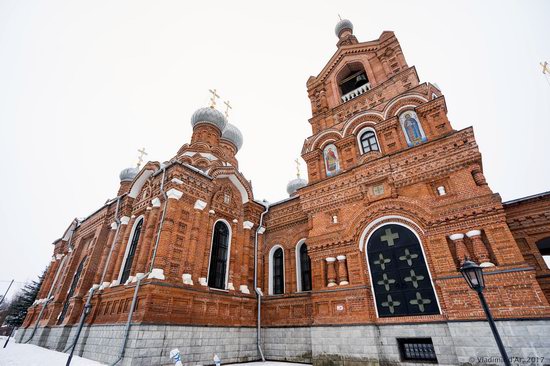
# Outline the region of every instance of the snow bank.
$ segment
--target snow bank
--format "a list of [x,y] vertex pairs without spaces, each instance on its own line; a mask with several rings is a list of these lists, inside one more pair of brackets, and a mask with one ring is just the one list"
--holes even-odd
[[[11,339],[6,348],[1,348],[4,344],[6,337],[0,336],[0,366],[52,366],[65,365],[68,358],[68,354],[46,349],[33,345],[16,343]],[[254,362],[234,364],[240,366],[308,366],[304,364],[281,362],[276,362],[269,361],[265,362]],[[74,356],[70,366],[101,366],[103,364],[76,356]]]
[[[7,337],[0,337],[0,366],[36,366],[65,365],[68,358],[68,354],[63,353],[28,344],[20,344],[11,339],[6,348],[2,348]],[[70,366],[101,366],[103,364],[76,356],[74,355]]]

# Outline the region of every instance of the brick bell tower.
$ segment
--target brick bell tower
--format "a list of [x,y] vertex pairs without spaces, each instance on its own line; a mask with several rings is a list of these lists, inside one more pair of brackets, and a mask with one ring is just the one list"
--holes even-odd
[[[309,121],[313,135],[307,139],[301,155],[307,163],[309,179],[312,183],[386,154],[396,152],[442,136],[451,132],[452,128],[446,116],[445,100],[437,86],[429,83],[420,83],[415,67],[408,66],[399,43],[393,32],[384,31],[377,40],[359,43],[353,32],[353,24],[345,18],[337,24],[335,31],[338,38],[337,51],[318,75],[310,77],[307,83],[307,89],[312,109],[312,117]],[[317,149],[320,141],[324,143],[331,139],[336,149],[326,149],[331,151],[330,155],[338,158],[339,162],[333,166],[325,165],[322,151]],[[364,135],[364,140],[356,144],[355,140],[362,131],[356,130],[357,126],[365,127],[363,122],[368,120],[373,133]],[[430,102],[430,106],[419,111],[413,110],[419,102]],[[396,114],[406,109],[410,110],[409,114],[401,116]],[[408,99],[413,101],[417,104],[407,104],[398,100]],[[372,128],[375,124],[380,125],[376,131]]]
[[[405,359],[399,347],[431,347],[433,358],[444,364],[459,364],[469,361],[464,355],[499,355],[494,342],[476,335],[488,331],[482,308],[474,292],[468,288],[459,271],[466,257],[484,266],[487,285],[486,292],[494,316],[505,326],[516,327],[527,334],[529,325],[516,319],[537,319],[539,326],[549,326],[544,318],[550,316],[550,307],[536,279],[534,269],[526,263],[508,226],[500,196],[491,190],[483,174],[482,159],[471,127],[455,131],[448,120],[446,100],[437,85],[420,81],[415,67],[408,64],[394,32],[385,31],[375,40],[360,43],[353,33],[353,23],[345,19],[336,24],[337,49],[318,75],[308,78],[307,88],[312,110],[311,125],[312,135],[304,140],[302,157],[307,164],[308,180],[292,180],[288,187],[289,198],[271,205],[266,220],[266,234],[264,242],[264,286],[268,295],[264,303],[263,326],[288,326],[289,349],[296,347],[293,332],[300,333],[312,343],[302,344],[301,353],[311,352],[313,365],[323,365],[331,362],[377,360],[399,363]],[[413,336],[421,338],[416,344],[402,345],[403,339]],[[464,336],[466,329],[476,329],[473,337]],[[361,330],[369,336],[357,337],[357,329]],[[472,348],[472,343],[484,348],[484,352]],[[504,343],[514,344],[513,336]]]

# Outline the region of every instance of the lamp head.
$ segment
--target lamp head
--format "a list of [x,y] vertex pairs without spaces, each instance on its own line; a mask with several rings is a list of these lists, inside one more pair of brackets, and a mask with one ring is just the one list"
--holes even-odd
[[478,292],[482,292],[485,286],[483,273],[483,269],[478,265],[470,260],[466,260],[460,269],[462,275],[468,284],[470,288]]

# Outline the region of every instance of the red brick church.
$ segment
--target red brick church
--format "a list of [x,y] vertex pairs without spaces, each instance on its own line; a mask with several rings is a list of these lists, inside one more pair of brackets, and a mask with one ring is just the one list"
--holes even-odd
[[275,203],[256,201],[249,181],[239,170],[237,156],[244,137],[214,105],[197,110],[191,118],[193,135],[168,162],[149,162],[140,169],[131,168],[121,171],[119,193],[84,219],[75,219],[54,246],[52,261],[37,299],[16,339],[63,351],[74,342],[77,326],[90,302],[75,353],[101,362],[129,365],[168,365],[170,349],[179,348],[186,364],[209,364],[217,353],[224,363],[264,359],[310,362],[316,365],[387,365],[426,362],[454,365],[478,362],[476,358],[500,356],[478,299],[458,271],[466,257],[483,266],[487,284],[485,293],[510,357],[550,357],[550,192],[505,203],[492,191],[483,174],[483,165],[472,127],[456,131],[448,120],[446,99],[436,84],[420,81],[416,68],[408,65],[394,32],[384,31],[377,40],[358,42],[349,19],[336,25],[337,49],[323,69],[306,82],[311,105],[311,135],[305,139],[301,156],[307,164],[307,180],[298,177],[287,185],[289,197]]

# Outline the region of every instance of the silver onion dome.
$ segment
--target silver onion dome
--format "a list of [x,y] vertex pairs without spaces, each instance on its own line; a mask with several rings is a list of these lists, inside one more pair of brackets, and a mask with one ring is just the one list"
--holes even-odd
[[305,180],[301,178],[297,178],[292,180],[287,184],[287,192],[289,195],[293,195],[297,190],[303,187],[307,186],[308,182]]
[[243,143],[243,136],[240,130],[234,125],[230,123],[228,123],[223,131],[221,139],[227,140],[228,141],[232,143],[237,147],[237,152],[242,147]]
[[337,37],[340,37],[341,32],[346,29],[349,29],[353,34],[353,25],[351,21],[347,19],[341,19],[337,24],[335,28],[335,33]]
[[220,131],[224,130],[227,124],[227,120],[225,116],[221,112],[214,108],[207,107],[201,108],[194,112],[191,118],[191,123],[193,128],[197,125],[203,123],[208,123],[213,125],[217,127]]
[[139,170],[135,167],[129,167],[131,168],[127,168],[121,171],[119,176],[121,182],[132,181],[133,181],[136,176],[139,172]]

